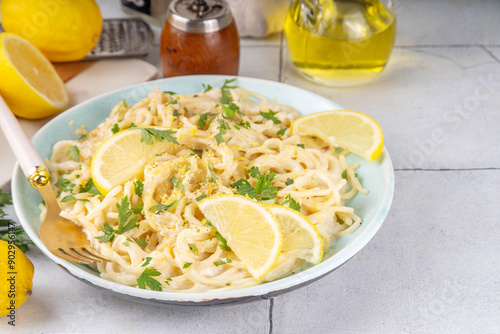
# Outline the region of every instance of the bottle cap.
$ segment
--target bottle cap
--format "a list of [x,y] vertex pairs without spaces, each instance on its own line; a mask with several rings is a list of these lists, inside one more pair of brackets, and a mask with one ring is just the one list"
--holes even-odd
[[194,33],[207,33],[219,31],[229,25],[233,18],[229,6],[226,1],[222,0],[173,0],[170,4],[169,8],[167,12],[166,19],[171,26],[182,31]]

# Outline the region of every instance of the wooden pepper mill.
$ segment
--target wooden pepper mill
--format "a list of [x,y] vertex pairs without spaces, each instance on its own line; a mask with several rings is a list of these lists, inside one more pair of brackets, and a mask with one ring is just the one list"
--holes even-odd
[[168,77],[195,74],[214,74],[237,75],[239,67],[239,37],[236,25],[227,2],[223,0],[173,0],[168,9],[162,31],[160,47],[163,76]]

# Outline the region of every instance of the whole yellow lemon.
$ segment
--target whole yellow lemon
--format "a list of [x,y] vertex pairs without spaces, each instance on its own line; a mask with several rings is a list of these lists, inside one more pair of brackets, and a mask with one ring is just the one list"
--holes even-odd
[[0,239],[0,317],[7,315],[15,315],[14,311],[26,301],[32,292],[34,268],[32,263],[18,247]]
[[1,0],[0,5],[2,16],[2,24],[6,32],[11,32],[25,38],[33,44],[52,62],[65,62],[81,60],[98,42],[102,26],[102,17],[98,6],[94,0]]

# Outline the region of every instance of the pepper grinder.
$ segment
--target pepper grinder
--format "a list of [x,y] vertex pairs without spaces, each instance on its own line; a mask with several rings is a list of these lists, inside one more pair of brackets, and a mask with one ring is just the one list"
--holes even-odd
[[163,26],[160,45],[160,52],[163,76],[168,77],[195,74],[214,74],[237,75],[239,67],[239,37],[236,25],[227,2],[223,0],[173,0],[169,6]]

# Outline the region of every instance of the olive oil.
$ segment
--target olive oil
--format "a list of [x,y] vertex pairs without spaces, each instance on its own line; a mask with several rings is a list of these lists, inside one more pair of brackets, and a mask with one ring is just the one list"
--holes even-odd
[[285,23],[285,29],[290,57],[297,69],[306,77],[314,81],[333,86],[348,86],[367,82],[380,74],[387,62],[393,47],[396,33],[396,20],[392,8],[387,8],[378,0],[295,0],[290,7]]

